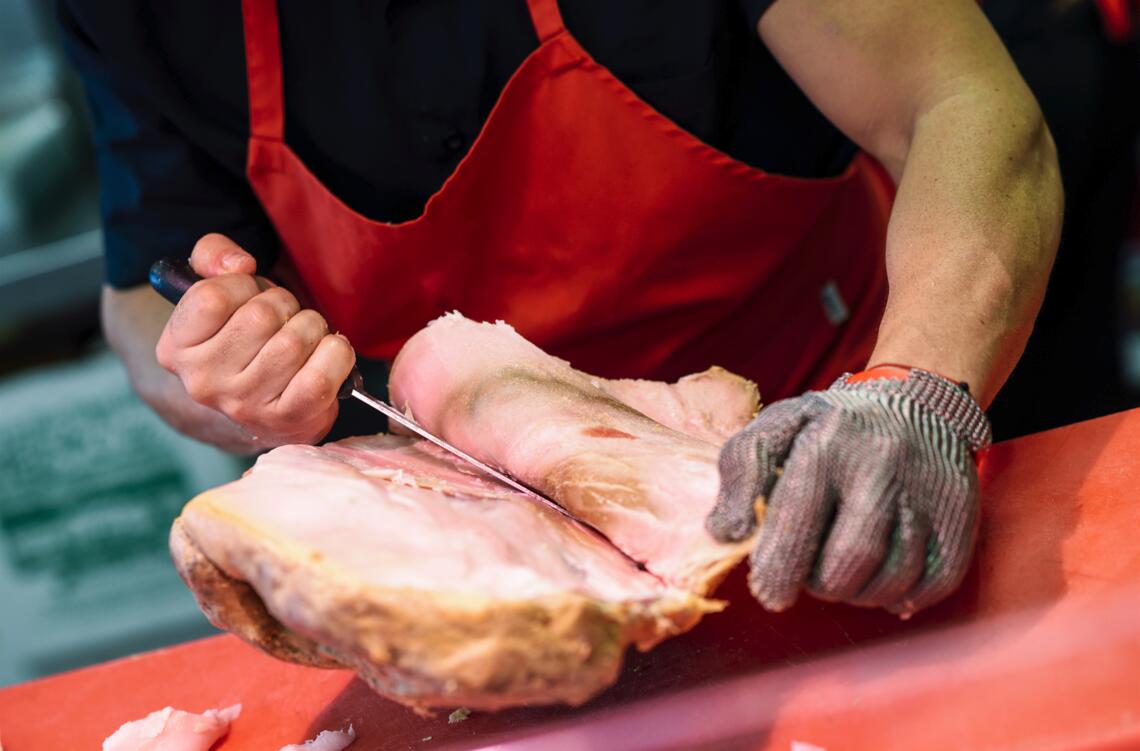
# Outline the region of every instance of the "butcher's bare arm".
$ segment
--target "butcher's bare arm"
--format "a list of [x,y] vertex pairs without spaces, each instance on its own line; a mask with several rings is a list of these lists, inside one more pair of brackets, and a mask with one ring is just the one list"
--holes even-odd
[[249,434],[226,416],[191,399],[177,376],[161,367],[155,358],[155,346],[174,308],[147,285],[126,289],[103,286],[101,311],[104,333],[110,345],[126,365],[134,391],[167,422],[182,433],[235,454],[250,454],[258,450]]
[[908,0],[778,0],[761,19],[758,32],[785,69],[827,117],[889,170],[899,187],[889,226],[886,254],[890,294],[871,363],[902,363],[968,382],[975,398],[985,406],[992,401],[1022,352],[1040,305],[1059,239],[1063,200],[1054,145],[1037,103],[974,0],[915,3]]

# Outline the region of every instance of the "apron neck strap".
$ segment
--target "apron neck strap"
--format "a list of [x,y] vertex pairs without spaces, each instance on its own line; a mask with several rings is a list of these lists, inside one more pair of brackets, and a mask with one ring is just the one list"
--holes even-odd
[[565,31],[565,26],[559,9],[557,0],[527,0],[529,11],[540,43],[544,43],[561,32]]
[[[280,34],[276,0],[242,0],[243,27],[246,63],[248,100],[250,117],[250,131],[252,136],[278,141],[284,139],[284,110]],[[529,10],[540,43],[545,42],[566,29],[556,0],[527,0]]]
[[243,23],[251,136],[282,142],[284,136],[284,110],[280,36],[277,5],[276,0],[242,0]]

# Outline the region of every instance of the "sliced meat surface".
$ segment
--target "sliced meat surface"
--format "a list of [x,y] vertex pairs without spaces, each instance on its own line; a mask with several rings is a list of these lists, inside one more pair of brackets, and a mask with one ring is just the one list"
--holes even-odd
[[[406,588],[508,599],[526,599],[568,591],[607,601],[654,599],[668,588],[560,515],[506,488],[458,469],[433,446],[400,437],[380,436],[352,440],[324,447],[286,446],[263,456],[244,480],[214,490],[186,511],[185,521],[191,529],[211,532],[196,538],[205,553],[218,564],[232,557],[234,570],[254,568],[231,553],[237,541],[226,536],[246,534],[242,526],[257,525],[258,539],[289,541],[318,566],[335,567],[360,584],[378,588]],[[290,502],[281,493],[286,486],[293,498],[314,500]],[[206,508],[217,513],[201,515]]]
[[[171,535],[178,568],[215,622],[275,654],[311,664],[305,648],[334,663],[353,667],[381,693],[415,706],[464,705],[491,709],[522,702],[580,702],[614,680],[627,644],[647,647],[688,627],[720,605],[668,585],[638,568],[592,533],[519,494],[464,471],[432,445],[394,436],[352,439],[324,447],[286,446],[264,455],[242,479],[203,494],[186,506]],[[241,586],[250,587],[257,599],[246,597]]]
[[[551,497],[571,512],[603,532],[614,544],[669,583],[704,594],[743,556],[748,543],[729,546],[714,541],[704,529],[704,520],[714,504],[718,488],[718,446],[728,434],[743,426],[757,409],[755,387],[740,379],[734,390],[716,371],[675,386],[637,381],[605,381],[580,372],[529,343],[506,324],[476,323],[454,313],[433,322],[405,345],[394,364],[389,385],[394,404],[408,412],[425,427],[486,462],[502,468]],[[650,411],[688,433],[671,428],[645,414]],[[722,407],[729,408],[721,419],[706,418]]]

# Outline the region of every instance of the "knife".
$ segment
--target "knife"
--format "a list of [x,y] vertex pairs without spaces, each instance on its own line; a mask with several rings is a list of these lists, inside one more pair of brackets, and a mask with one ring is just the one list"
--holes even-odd
[[[443,449],[464,462],[503,484],[540,502],[580,525],[587,526],[549,498],[507,474],[479,460],[424,428],[389,404],[369,394],[363,387],[363,376],[355,366],[338,391],[338,399],[354,398],[373,408],[394,422]],[[184,294],[193,284],[202,279],[191,267],[188,261],[168,258],[156,261],[149,270],[149,283],[163,297],[173,304],[177,304]]]

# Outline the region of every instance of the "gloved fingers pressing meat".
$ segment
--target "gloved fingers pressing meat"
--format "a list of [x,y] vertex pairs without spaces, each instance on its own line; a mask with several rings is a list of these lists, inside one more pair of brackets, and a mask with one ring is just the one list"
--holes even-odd
[[829,457],[824,452],[825,441],[820,437],[825,428],[821,422],[812,422],[795,437],[782,475],[773,488],[756,544],[750,556],[749,586],[754,596],[769,610],[780,611],[793,605],[801,588],[811,574],[822,536],[834,510],[836,498],[835,489],[829,481],[826,463]]
[[976,475],[958,476],[950,499],[934,510],[930,533],[923,548],[924,560],[922,575],[914,586],[901,597],[885,606],[892,612],[906,617],[945,598],[957,588],[967,573],[977,536],[978,524],[978,492]]
[[899,504],[895,523],[891,531],[887,552],[878,569],[859,591],[846,600],[851,604],[869,607],[889,607],[899,602],[924,574],[930,523],[908,505],[905,498]]
[[759,517],[765,513],[764,506],[775,484],[793,441],[804,425],[820,412],[822,406],[801,398],[779,401],[763,409],[745,429],[730,439],[722,449],[719,457],[720,487],[717,502],[707,519],[706,526],[713,537],[723,542],[735,542],[745,539],[755,531]]
[[[897,525],[900,498],[903,492],[896,473],[901,453],[895,443],[888,440],[864,439],[839,453],[839,460],[832,465],[838,500],[835,517],[828,531],[809,584],[809,591],[821,599],[832,601],[851,601],[881,567],[888,555],[893,531]],[[837,435],[836,440],[851,440],[850,429],[843,435]]]
[[[822,599],[882,607],[906,616],[943,598],[961,582],[969,563],[975,541],[979,500],[975,454],[989,446],[990,428],[983,412],[964,387],[925,370],[888,365],[839,379],[831,388],[774,404],[727,444],[721,458],[722,489],[707,525],[710,531],[721,540],[744,539],[756,523],[756,501],[770,497],[751,558],[753,594],[767,607],[776,611],[790,606],[803,585]],[[777,470],[785,453],[787,457],[782,474]]]

